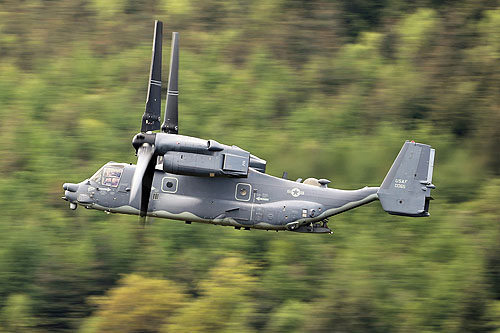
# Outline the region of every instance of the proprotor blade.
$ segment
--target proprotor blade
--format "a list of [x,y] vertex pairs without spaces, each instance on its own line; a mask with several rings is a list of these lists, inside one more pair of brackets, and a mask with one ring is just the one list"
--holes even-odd
[[151,191],[154,174],[156,162],[154,158],[149,161],[142,180],[141,202],[140,207],[140,218],[141,224],[145,225],[145,217],[146,219],[149,204],[149,200],[151,195]]
[[141,132],[153,131],[160,129],[161,113],[161,82],[162,60],[162,35],[163,25],[161,21],[155,20],[155,27],[153,44],[151,65],[145,113],[143,114],[142,121]]
[[167,133],[174,134],[178,134],[178,82],[179,58],[179,32],[172,32],[172,44],[170,68],[169,74],[168,89],[167,95],[165,116],[164,121],[162,125],[162,132]]
[[[146,143],[138,149],[137,154],[138,159],[136,168],[133,177],[131,187],[130,202],[132,202],[136,197],[138,193],[139,189],[143,187],[141,184],[143,183],[150,164],[153,160],[153,173],[154,171],[154,165],[156,161],[152,158],[154,154],[154,147]],[[141,206],[142,208],[142,201]]]

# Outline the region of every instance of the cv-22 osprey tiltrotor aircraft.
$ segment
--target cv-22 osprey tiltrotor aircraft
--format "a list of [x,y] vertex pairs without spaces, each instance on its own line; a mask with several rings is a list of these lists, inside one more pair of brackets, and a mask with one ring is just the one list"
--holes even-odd
[[111,162],[107,163],[91,177],[78,184],[67,183],[63,185],[65,192],[63,199],[69,201],[71,210],[78,205],[107,212],[140,215],[142,222],[147,216],[194,222],[209,223],[247,229],[282,230],[311,233],[332,233],[327,224],[327,218],[379,199],[384,210],[391,214],[414,217],[427,217],[428,213],[431,189],[435,188],[432,178],[435,150],[424,144],[406,141],[380,187],[366,187],[356,190],[343,190],[328,188],[328,179],[311,179],[292,181],[266,174],[266,161],[236,146],[225,145],[213,140],[207,140],[178,134],[178,78],[179,52],[178,33],[173,32],[171,58],[165,116],[161,125],[161,91],[162,23],[156,20],[153,44],[153,51],[146,107],[142,120],[141,132],[134,137],[132,143],[138,156],[137,165]]

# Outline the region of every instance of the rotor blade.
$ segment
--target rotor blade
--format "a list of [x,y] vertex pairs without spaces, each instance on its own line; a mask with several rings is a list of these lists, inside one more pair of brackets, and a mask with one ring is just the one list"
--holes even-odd
[[168,87],[166,105],[165,116],[164,121],[162,125],[162,132],[167,133],[174,134],[178,134],[178,82],[179,58],[179,32],[172,32],[172,42],[171,59],[169,75]]
[[140,216],[139,220],[139,224],[143,227],[141,228],[145,228],[146,220],[146,216]]
[[147,169],[149,167],[150,161],[155,160],[153,159],[154,151],[154,147],[148,144],[144,144],[137,150],[137,155],[138,159],[136,168],[133,177],[131,186],[130,203],[135,199],[143,181],[144,176]]
[[161,113],[161,82],[162,60],[162,35],[163,25],[161,21],[155,20],[155,28],[153,41],[152,56],[147,98],[146,103],[146,108],[142,118],[141,132],[153,131],[160,129]]
[[156,163],[156,159],[151,159],[148,164],[143,177],[142,182],[141,202],[140,207],[140,218],[143,225],[145,224],[145,219],[147,215],[148,208],[154,174]]

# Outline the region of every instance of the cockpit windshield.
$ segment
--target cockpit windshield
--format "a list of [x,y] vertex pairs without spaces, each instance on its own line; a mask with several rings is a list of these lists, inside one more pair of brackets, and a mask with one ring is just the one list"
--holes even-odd
[[117,187],[119,183],[124,167],[123,165],[113,164],[107,164],[98,171],[91,177],[91,181],[93,181],[99,184],[106,186]]
[[92,181],[96,183],[99,183],[100,185],[102,174],[102,172],[104,167],[102,167],[89,179]]

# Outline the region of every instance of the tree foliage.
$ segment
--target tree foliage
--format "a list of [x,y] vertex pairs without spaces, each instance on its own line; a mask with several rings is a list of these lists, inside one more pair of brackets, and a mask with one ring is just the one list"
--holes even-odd
[[[0,330],[8,332],[168,332],[172,331],[359,332],[492,332],[500,330],[500,148],[500,8],[494,0],[433,1],[299,0],[202,1],[4,0],[0,2],[0,248]],[[142,230],[133,216],[106,215],[90,210],[69,211],[61,198],[63,182],[77,182],[89,177],[106,161],[135,162],[132,146],[126,144],[138,130],[144,106],[154,18],[163,20],[165,37],[169,31],[181,31],[180,133],[237,145],[268,161],[268,172],[279,176],[285,169],[291,178],[331,178],[333,188],[353,188],[380,184],[405,138],[428,143],[437,149],[431,218],[407,219],[386,215],[376,203],[332,218],[334,237],[256,231],[248,232],[206,225],[191,225],[156,219]],[[164,38],[165,65],[170,50]]]

